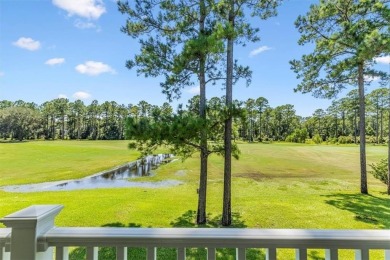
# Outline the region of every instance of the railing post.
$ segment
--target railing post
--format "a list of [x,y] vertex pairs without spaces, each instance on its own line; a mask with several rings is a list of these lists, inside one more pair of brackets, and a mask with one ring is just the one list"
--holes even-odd
[[383,259],[387,260],[390,260],[390,250],[385,250],[385,258]]
[[338,260],[338,249],[336,248],[333,248],[329,249],[325,249],[325,260]]
[[185,260],[186,258],[186,248],[181,247],[177,249],[177,260]]
[[209,247],[208,249],[207,247],[207,260],[215,260],[216,258],[216,248]]
[[9,252],[6,252],[4,247],[0,247],[0,260],[9,260],[10,258]]
[[236,248],[236,259],[239,260],[246,260],[246,248]]
[[276,248],[267,248],[266,251],[266,260],[276,260],[277,253]]
[[307,260],[307,249],[305,248],[298,248],[296,249],[295,250],[295,255],[296,255],[295,259],[298,260]]
[[363,249],[356,249],[355,252],[355,260],[368,260],[369,258],[369,250],[364,248],[365,249],[361,248]]
[[40,235],[42,235],[54,227],[54,218],[61,210],[64,207],[60,205],[36,205],[24,209],[9,215],[0,220],[4,225],[12,229],[11,234],[11,260],[19,260],[23,259],[36,260],[41,260],[52,259],[54,250],[45,248],[45,252],[38,252],[37,247],[37,240]]

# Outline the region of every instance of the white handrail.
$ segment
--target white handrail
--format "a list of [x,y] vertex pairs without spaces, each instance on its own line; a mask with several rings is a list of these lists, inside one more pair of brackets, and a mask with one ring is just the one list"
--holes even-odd
[[330,249],[328,248],[351,249],[377,249],[390,250],[390,230],[316,230],[294,229],[264,229],[216,228],[108,228],[96,228],[74,227],[72,228],[54,228],[50,230],[39,239],[39,243],[47,243],[48,246],[123,246],[146,247],[150,246],[159,247],[202,247],[225,248],[231,247],[236,248],[316,248]]

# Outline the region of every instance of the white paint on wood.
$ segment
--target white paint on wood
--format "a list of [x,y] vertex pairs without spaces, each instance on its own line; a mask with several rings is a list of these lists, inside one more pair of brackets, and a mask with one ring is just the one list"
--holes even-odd
[[216,248],[210,247],[208,248],[207,249],[207,260],[215,260],[216,258]]
[[390,260],[390,250],[385,250],[385,260]]
[[87,247],[87,260],[98,260],[98,247]]
[[236,259],[239,260],[246,260],[246,248],[237,248],[236,251]]
[[186,258],[186,248],[181,247],[177,249],[177,259],[180,260],[185,260]]
[[155,247],[148,247],[147,250],[147,260],[156,260],[157,258],[157,248]]
[[68,247],[64,247],[58,246],[55,251],[56,251],[56,260],[68,260],[69,258]]
[[38,243],[37,245],[38,236],[45,234],[46,232],[54,227],[54,218],[61,210],[64,207],[60,205],[38,205],[29,207],[9,215],[0,220],[4,224],[8,227],[12,228],[11,235],[11,260],[19,260],[23,259],[36,260],[44,260],[52,258],[52,250],[48,249],[46,253],[45,252],[37,253]]
[[119,260],[127,260],[127,247],[119,246],[117,247],[116,248],[116,259]]
[[355,252],[355,260],[369,260],[369,253],[368,249],[364,249],[366,248],[362,249],[356,249]]
[[266,260],[276,260],[277,253],[276,248],[267,248],[266,251]]
[[333,248],[331,249],[325,249],[325,260],[338,260],[338,249]]
[[307,249],[305,248],[297,248],[296,250],[295,248],[296,260],[307,260]]

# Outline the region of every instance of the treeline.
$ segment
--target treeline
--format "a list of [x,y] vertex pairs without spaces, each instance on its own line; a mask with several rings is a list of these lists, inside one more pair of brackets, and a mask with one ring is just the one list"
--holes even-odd
[[[142,100],[137,104],[122,105],[112,100],[100,104],[95,100],[86,106],[82,100],[71,102],[64,98],[55,99],[39,105],[21,100],[14,102],[4,100],[0,102],[0,135],[1,139],[23,140],[46,139],[44,140],[67,139],[112,140],[125,139],[125,123],[127,118],[131,118],[137,121],[142,118],[167,116],[179,113],[190,113],[195,116],[199,109],[199,96],[195,96],[184,106],[179,106],[175,111],[168,102],[159,107]],[[325,141],[332,143],[359,143],[359,102],[357,90],[352,90],[344,97],[335,101],[326,109],[316,109],[310,117],[304,117],[297,115],[293,105],[289,104],[278,106],[273,108],[269,106],[267,98],[262,97],[234,102],[236,109],[240,111],[234,119],[233,128],[233,138],[253,142],[281,141],[298,142],[313,142],[317,143]],[[367,112],[366,133],[368,143],[385,143],[387,139],[389,115],[389,91],[386,87],[374,90],[366,96]],[[224,109],[224,99],[215,97],[207,101],[208,115],[214,117]]]

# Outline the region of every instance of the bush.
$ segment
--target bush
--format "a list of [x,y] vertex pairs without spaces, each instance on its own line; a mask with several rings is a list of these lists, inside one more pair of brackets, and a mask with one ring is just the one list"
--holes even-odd
[[287,142],[304,143],[308,135],[306,127],[302,129],[295,129],[293,133],[286,137],[285,141]]
[[319,134],[315,134],[312,139],[312,141],[316,144],[321,144],[322,142],[322,138]]
[[374,144],[377,143],[376,137],[374,136],[366,136],[366,143]]
[[305,144],[315,144],[312,139],[306,139],[305,142]]
[[327,139],[327,143],[330,144],[334,144],[338,143],[338,139],[335,137],[330,137]]
[[354,140],[352,136],[339,136],[338,139],[338,143],[343,144],[347,144],[354,143]]
[[376,178],[382,182],[386,184],[388,183],[388,159],[386,158],[387,159],[382,159],[379,163],[375,164],[370,164],[370,166],[372,169],[373,170],[369,172]]

